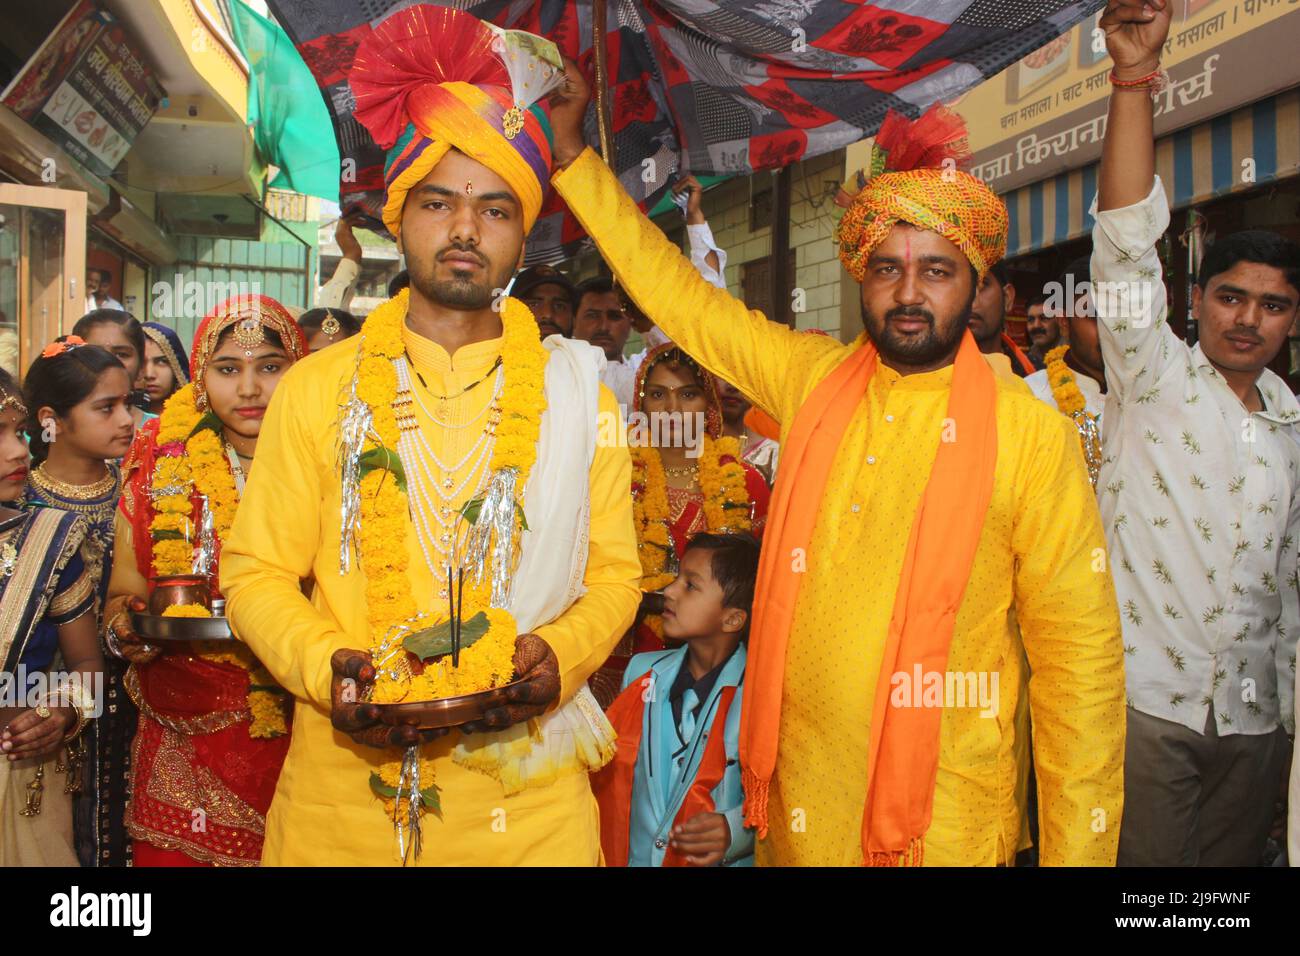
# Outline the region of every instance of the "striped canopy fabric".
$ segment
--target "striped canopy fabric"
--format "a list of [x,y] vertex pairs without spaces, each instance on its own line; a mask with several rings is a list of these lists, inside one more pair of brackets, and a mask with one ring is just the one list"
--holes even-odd
[[[1048,42],[1100,8],[1105,0],[876,0],[857,4],[832,0],[770,0],[744,3],[721,0],[607,0],[607,52],[613,145],[610,163],[627,190],[645,208],[651,208],[681,174],[743,175],[829,152],[872,135],[890,108],[914,117],[935,101],[953,99]],[[357,46],[375,24],[411,0],[270,0],[269,5],[312,71],[333,116],[342,161],[341,204],[367,212],[376,228],[382,201],[382,154],[352,115],[353,99],[346,77]],[[463,0],[446,3],[503,26],[545,35],[592,76],[592,2]],[[529,237],[528,263],[554,261],[576,252],[584,234],[552,193]],[[588,141],[596,142],[594,108],[588,114]]]

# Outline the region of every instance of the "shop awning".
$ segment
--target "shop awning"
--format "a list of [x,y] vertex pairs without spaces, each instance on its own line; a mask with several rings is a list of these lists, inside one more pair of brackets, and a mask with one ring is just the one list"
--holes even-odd
[[[1156,166],[1173,209],[1185,208],[1221,196],[1300,174],[1300,90],[1290,90],[1162,138],[1156,145]],[[1015,189],[1004,196],[1009,210],[1008,259],[1088,235],[1094,222],[1087,214],[1097,190],[1098,163]]]

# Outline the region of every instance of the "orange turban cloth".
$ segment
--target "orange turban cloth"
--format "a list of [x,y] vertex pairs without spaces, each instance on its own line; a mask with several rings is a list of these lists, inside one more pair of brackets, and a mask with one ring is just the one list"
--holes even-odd
[[348,79],[356,102],[354,116],[386,151],[384,223],[393,235],[398,235],[406,195],[453,148],[498,173],[521,204],[526,234],[540,212],[551,169],[551,133],[548,117],[536,101],[563,81],[563,65],[553,43],[520,31],[502,31],[462,11],[423,4],[402,9],[378,23],[358,47]]
[[1003,201],[984,183],[957,167],[970,158],[963,119],[938,104],[912,123],[892,110],[883,123],[874,143],[871,167],[858,173],[856,197],[842,190],[837,202],[849,206],[838,227],[839,256],[846,270],[858,282],[863,281],[869,256],[898,221],[940,234],[958,246],[981,278],[1005,254],[1009,214]]

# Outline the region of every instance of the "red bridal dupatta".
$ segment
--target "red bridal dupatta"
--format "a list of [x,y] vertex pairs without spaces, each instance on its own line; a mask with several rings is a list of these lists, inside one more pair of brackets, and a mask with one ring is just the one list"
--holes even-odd
[[[199,656],[199,652],[221,652],[221,645],[197,643],[168,650],[148,664],[131,666],[125,685],[140,710],[139,727],[133,747],[132,794],[127,820],[130,836],[160,850],[178,851],[199,862],[227,866],[256,866],[260,861],[266,815],[289,744],[288,734],[262,739],[250,737],[249,701],[251,671],[244,666]],[[137,568],[145,578],[153,577],[151,525],[154,515],[150,494],[156,454],[159,420],[152,420],[142,429],[124,462],[125,482],[119,509],[130,525]],[[192,495],[191,520],[198,524],[200,502],[196,493]]]

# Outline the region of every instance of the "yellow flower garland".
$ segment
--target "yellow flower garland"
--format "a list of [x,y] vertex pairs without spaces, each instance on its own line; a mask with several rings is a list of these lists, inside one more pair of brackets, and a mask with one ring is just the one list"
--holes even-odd
[[[640,486],[640,492],[633,497],[634,519],[643,574],[640,588],[645,592],[659,591],[676,577],[667,571],[669,550],[673,548],[669,527],[670,515],[665,472],[657,448],[632,447],[631,451],[633,463],[633,483]],[[752,529],[751,507],[738,440],[727,437],[716,439],[706,435],[698,462],[697,481],[701,489],[706,530],[713,533],[747,532]],[[725,457],[733,460],[724,464]]]
[[[357,539],[360,566],[365,577],[366,615],[373,655],[379,652],[397,627],[422,628],[447,621],[447,612],[439,607],[431,613],[419,613],[407,576],[409,561],[406,543],[415,532],[407,497],[397,477],[385,467],[373,467],[359,482],[360,528]],[[444,657],[426,664],[422,674],[411,674],[403,656],[398,667],[380,667],[369,699],[383,703],[430,700],[476,692],[504,685],[514,677],[513,658],[517,626],[509,611],[490,607],[487,575],[479,587],[466,580],[461,606],[462,622],[483,612],[489,624],[486,634],[460,652],[457,669]],[[516,495],[521,495],[535,461],[541,414],[545,409],[544,372],[548,354],[538,339],[535,322],[529,310],[516,300],[507,297],[501,313],[503,327],[501,416],[487,473],[510,467],[517,471]],[[367,436],[362,456],[379,450],[395,458],[400,435],[393,406],[399,391],[394,361],[405,353],[402,330],[409,303],[409,290],[404,290],[369,314],[364,329],[356,381],[358,398],[372,410],[374,435]],[[407,804],[397,805],[390,793],[399,780],[401,760],[385,762],[372,778],[372,787],[383,801],[388,815],[406,824]],[[424,793],[436,793],[432,762],[420,757],[420,778]]]
[[1076,380],[1075,374],[1064,361],[1069,345],[1061,345],[1045,354],[1045,366],[1050,387],[1058,409],[1073,421],[1079,433],[1082,448],[1092,484],[1096,487],[1101,460],[1100,433],[1093,416],[1087,411],[1085,398]]
[[[191,520],[191,488],[208,496],[216,539],[223,540],[232,525],[238,502],[238,491],[219,435],[210,428],[197,429],[204,416],[195,406],[195,391],[192,382],[179,390],[166,401],[159,423],[157,439],[158,451],[150,484],[155,492],[170,488],[172,493],[153,497],[154,518],[149,526],[154,537],[152,549],[154,572],[157,577],[191,573],[196,530]],[[195,642],[195,655],[212,662],[231,664],[249,671],[248,707],[250,714],[249,737],[265,739],[287,734],[288,696],[245,645]],[[164,616],[189,617],[211,617],[210,612],[198,605],[173,605],[164,612]]]

